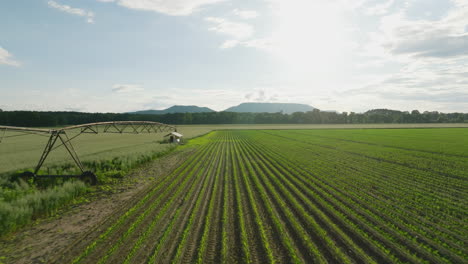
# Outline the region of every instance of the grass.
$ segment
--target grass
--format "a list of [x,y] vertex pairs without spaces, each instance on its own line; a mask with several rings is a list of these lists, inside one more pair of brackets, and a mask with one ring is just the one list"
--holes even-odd
[[32,219],[43,215],[49,215],[54,214],[55,211],[65,204],[71,201],[87,191],[87,188],[83,182],[79,181],[69,181],[57,186],[44,190],[36,190],[24,182],[20,182],[16,187],[7,189],[1,188],[0,191],[0,235],[15,230],[20,227],[31,222]]
[[[59,208],[77,198],[84,193],[90,190],[81,181],[72,181],[61,179],[42,179],[36,182],[26,182],[17,180],[16,176],[25,170],[32,171],[36,164],[49,137],[38,135],[17,136],[18,133],[8,132],[0,145],[0,236],[12,231],[31,222],[34,218],[51,215]],[[99,134],[95,135],[84,134],[76,138],[73,142],[75,148],[85,168],[92,171],[97,175],[100,185],[93,191],[105,191],[112,190],[112,186],[119,182],[130,170],[174,150],[175,146],[171,144],[160,144],[166,133],[156,134]],[[69,174],[76,175],[82,174],[71,160],[69,155],[64,148],[60,147],[53,151],[51,153],[38,174],[65,175]],[[184,128],[180,130],[187,138],[195,137],[208,132],[207,128]]]

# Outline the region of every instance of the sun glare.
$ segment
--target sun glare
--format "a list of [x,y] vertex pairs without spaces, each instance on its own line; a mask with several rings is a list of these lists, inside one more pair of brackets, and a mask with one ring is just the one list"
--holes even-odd
[[329,69],[336,63],[336,58],[343,40],[344,41],[342,21],[338,10],[331,5],[308,0],[294,0],[292,1],[279,1],[275,6],[275,14],[277,18],[277,27],[273,34],[273,43],[275,43],[275,52],[284,62],[289,71],[296,74],[304,74],[313,71],[321,71]]

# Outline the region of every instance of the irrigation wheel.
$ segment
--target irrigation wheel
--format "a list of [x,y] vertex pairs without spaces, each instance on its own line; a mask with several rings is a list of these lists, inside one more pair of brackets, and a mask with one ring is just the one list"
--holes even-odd
[[85,171],[80,177],[81,180],[87,184],[92,185],[96,185],[97,183],[97,178],[95,174],[93,172],[89,171]]
[[19,175],[19,179],[21,179],[26,182],[29,183],[31,182],[31,179],[35,179],[35,175],[36,176],[33,172],[27,171],[24,172]]

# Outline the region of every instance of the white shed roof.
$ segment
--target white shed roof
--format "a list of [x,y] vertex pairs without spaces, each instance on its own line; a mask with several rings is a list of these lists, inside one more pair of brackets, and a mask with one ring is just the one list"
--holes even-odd
[[183,137],[183,135],[177,132],[172,132],[168,134],[165,136],[170,136],[171,135],[175,136],[179,138]]

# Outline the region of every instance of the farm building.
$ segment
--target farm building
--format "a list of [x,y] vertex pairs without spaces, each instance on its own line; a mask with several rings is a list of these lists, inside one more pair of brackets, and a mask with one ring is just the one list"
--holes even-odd
[[172,132],[166,135],[165,136],[165,137],[169,137],[169,139],[168,139],[170,143],[180,143],[182,139],[183,135],[177,132]]

